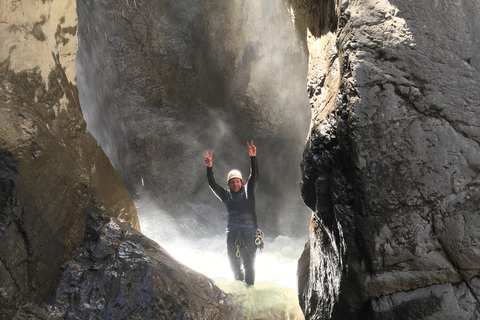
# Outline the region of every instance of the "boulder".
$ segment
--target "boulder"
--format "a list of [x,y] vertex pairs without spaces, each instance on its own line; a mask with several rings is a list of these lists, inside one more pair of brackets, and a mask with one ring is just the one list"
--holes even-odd
[[180,264],[160,246],[134,229],[120,222],[115,218],[108,218],[100,214],[89,216],[86,240],[84,246],[77,248],[70,258],[63,266],[55,288],[41,309],[27,304],[14,315],[16,319],[111,319],[230,319],[231,308],[227,303],[227,296],[208,278]]

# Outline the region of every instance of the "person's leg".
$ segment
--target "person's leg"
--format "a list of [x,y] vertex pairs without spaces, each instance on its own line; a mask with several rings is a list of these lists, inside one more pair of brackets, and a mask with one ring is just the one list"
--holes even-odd
[[255,242],[255,230],[247,230],[242,233],[242,244],[243,244],[241,252],[242,257],[243,261],[243,265],[245,270],[245,282],[249,285],[254,285],[255,281],[255,270],[254,266],[255,262],[256,247]]
[[245,258],[243,262],[245,270],[245,282],[249,285],[254,285],[255,281],[255,270],[254,266],[255,258],[255,253],[249,253],[247,257]]
[[237,246],[236,242],[240,243],[239,242],[240,240],[237,241],[238,233],[236,232],[228,232],[227,235],[227,253],[232,271],[233,271],[235,281],[236,280],[243,281],[244,279],[244,273],[242,269],[241,268],[241,258],[237,256]]

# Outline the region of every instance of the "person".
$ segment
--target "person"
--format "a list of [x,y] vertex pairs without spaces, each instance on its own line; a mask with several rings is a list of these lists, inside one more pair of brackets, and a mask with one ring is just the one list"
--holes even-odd
[[255,279],[255,271],[254,267],[256,251],[255,237],[258,229],[256,212],[255,207],[255,191],[258,179],[258,168],[256,154],[256,148],[252,139],[251,143],[247,143],[248,150],[250,157],[250,176],[245,184],[240,171],[236,170],[231,170],[227,176],[227,188],[220,186],[215,180],[212,163],[213,149],[209,154],[206,150],[205,161],[207,168],[207,176],[209,185],[214,194],[222,201],[228,214],[227,231],[227,253],[232,271],[234,275],[235,280],[242,281],[249,285],[254,285]]

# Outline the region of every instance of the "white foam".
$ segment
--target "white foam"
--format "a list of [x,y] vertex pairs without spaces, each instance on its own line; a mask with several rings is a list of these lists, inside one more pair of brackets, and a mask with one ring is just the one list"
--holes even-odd
[[255,286],[247,286],[242,282],[235,282],[229,264],[226,251],[226,235],[213,235],[212,237],[195,240],[190,240],[183,237],[181,228],[175,225],[175,221],[158,214],[146,213],[139,209],[139,215],[141,227],[144,234],[157,242],[181,263],[210,278],[225,292],[231,294],[235,297],[233,300],[237,310],[242,310],[243,319],[304,319],[298,303],[297,290],[297,262],[308,236],[296,238],[292,238],[280,235],[274,238],[265,237],[265,248],[262,252],[258,250],[255,264],[256,276]]

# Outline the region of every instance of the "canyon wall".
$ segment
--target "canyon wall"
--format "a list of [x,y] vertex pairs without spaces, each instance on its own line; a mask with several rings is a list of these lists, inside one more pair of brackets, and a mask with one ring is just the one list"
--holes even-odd
[[304,153],[302,191],[305,202],[313,212],[309,245],[299,263],[301,304],[307,319],[478,319],[480,315],[479,197],[480,131],[480,72],[480,40],[476,34],[480,23],[480,6],[477,1],[348,1],[325,0],[321,1],[289,1],[296,28],[309,52],[308,91],[313,112],[311,129]]
[[[301,194],[312,213],[310,239],[299,264],[300,284],[299,299],[307,319],[479,319],[479,242],[478,217],[480,157],[479,104],[479,5],[475,0],[445,1],[355,0],[288,1],[296,31],[304,43],[300,44],[275,22],[289,18],[278,3],[217,2],[189,3],[163,1],[153,4],[137,1],[114,2],[84,1],[78,6],[79,26],[74,1],[11,2],[0,4],[0,233],[0,318],[36,319],[88,317],[145,319],[158,317],[229,318],[228,298],[207,278],[176,264],[162,248],[141,235],[132,199],[120,178],[124,180],[131,194],[152,197],[168,210],[193,210],[197,221],[211,222],[220,209],[207,201],[202,151],[214,148],[214,161],[219,176],[233,165],[242,165],[241,152],[245,142],[253,137],[265,155],[263,184],[266,213],[263,221],[266,225],[282,207],[288,207],[289,219],[284,224],[302,225],[297,201],[288,199],[296,180],[296,152],[303,121],[302,102],[293,92],[306,83],[292,68],[308,71],[307,87],[313,117],[303,156]],[[119,175],[86,127],[79,101],[86,102],[83,111]],[[285,34],[276,44],[263,45],[261,41]],[[74,70],[79,29],[79,70]],[[247,29],[247,17],[264,19]],[[309,56],[308,69],[300,45]],[[81,86],[77,94],[76,72]],[[281,224],[271,228],[281,232]]]

